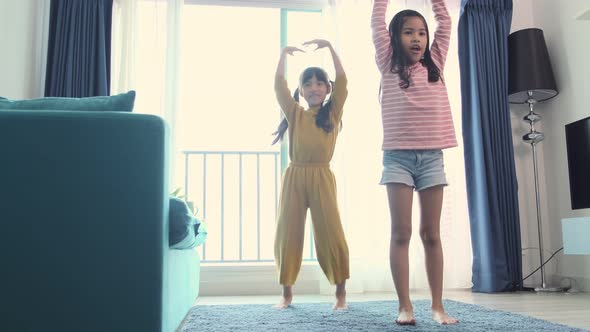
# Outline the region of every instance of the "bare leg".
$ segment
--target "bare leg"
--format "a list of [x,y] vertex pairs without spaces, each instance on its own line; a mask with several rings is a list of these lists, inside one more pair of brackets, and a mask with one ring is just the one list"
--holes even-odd
[[413,309],[409,294],[409,264],[408,251],[412,230],[411,220],[413,191],[412,187],[402,184],[391,183],[387,185],[387,188],[391,221],[390,260],[390,267],[399,303],[399,314],[396,323],[400,325],[415,325]]
[[292,301],[293,294],[292,293],[292,286],[283,286],[283,292],[281,300],[278,304],[273,307],[280,309],[285,309],[289,307]]
[[432,318],[440,324],[457,324],[458,320],[446,314],[442,302],[443,278],[443,253],[440,235],[440,221],[443,198],[443,186],[436,186],[423,190],[419,194],[421,213],[420,235],[425,251],[425,256],[426,270],[431,292],[432,302],[431,308],[432,312]]
[[346,281],[344,281],[336,285],[336,291],[335,295],[336,297],[336,301],[333,307],[334,310],[347,310],[348,308],[346,301],[346,288],[345,290]]

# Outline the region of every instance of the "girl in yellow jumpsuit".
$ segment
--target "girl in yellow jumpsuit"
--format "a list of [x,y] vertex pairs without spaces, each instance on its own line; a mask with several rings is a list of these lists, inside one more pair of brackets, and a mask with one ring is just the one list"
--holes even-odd
[[[329,167],[341,123],[342,109],[347,96],[346,77],[339,58],[328,41],[316,39],[302,45],[315,44],[317,49],[327,48],[331,53],[335,68],[336,78],[332,87],[325,70],[315,67],[307,68],[300,76],[298,89],[292,97],[285,78],[285,57],[303,49],[293,47],[286,47],[282,50],[275,78],[275,88],[276,96],[285,118],[277,131],[276,143],[288,128],[290,164],[284,175],[279,207],[277,228],[275,240],[275,257],[279,274],[279,281],[283,288],[282,299],[276,307],[283,309],[289,307],[292,300],[292,287],[297,277],[302,261],[306,213],[309,207],[311,213],[317,258],[322,269],[331,284],[336,285],[336,302],[333,309],[347,309],[345,284],[349,276],[349,255],[337,205],[335,177]],[[300,94],[310,107],[306,110],[298,103]],[[331,98],[325,103],[326,96],[331,93]]]

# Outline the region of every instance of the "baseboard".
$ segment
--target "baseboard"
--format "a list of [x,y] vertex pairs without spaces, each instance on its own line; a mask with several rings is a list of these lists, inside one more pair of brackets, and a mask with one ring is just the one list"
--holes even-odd
[[[262,265],[225,265],[201,266],[200,296],[232,296],[255,295],[276,295],[281,293],[281,286],[278,284],[276,266],[269,264]],[[321,275],[321,271],[317,263],[311,264],[303,264],[293,289],[299,294],[318,294],[320,290],[320,284],[319,279]]]

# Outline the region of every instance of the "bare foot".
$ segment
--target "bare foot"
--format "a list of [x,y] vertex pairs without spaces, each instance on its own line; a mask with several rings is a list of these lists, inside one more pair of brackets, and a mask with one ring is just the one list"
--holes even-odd
[[343,293],[337,294],[336,295],[336,301],[333,307],[333,310],[348,310],[348,307],[346,301],[346,292],[344,291]]
[[346,298],[345,281],[341,282],[343,283],[337,284],[335,296],[336,296],[336,301],[333,307],[333,310],[348,310],[348,307],[346,302]]
[[437,310],[433,309],[432,312],[432,316],[433,320],[443,325],[449,325],[456,324],[460,321],[457,319],[449,316],[443,311],[445,310]]
[[288,298],[282,297],[281,301],[273,307],[279,309],[286,309],[290,306],[292,298]]
[[293,294],[292,293],[291,286],[284,286],[283,289],[283,294],[281,300],[278,304],[274,306],[274,308],[281,309],[287,309],[290,305],[292,301]]
[[415,321],[413,312],[413,308],[405,309],[400,308],[398,318],[395,320],[396,324],[401,325],[416,325],[416,321]]

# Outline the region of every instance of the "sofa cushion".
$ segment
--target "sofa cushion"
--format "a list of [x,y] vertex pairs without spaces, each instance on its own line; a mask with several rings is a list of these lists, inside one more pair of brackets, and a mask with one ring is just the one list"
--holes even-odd
[[125,93],[109,96],[102,96],[79,98],[48,97],[35,99],[12,100],[0,97],[0,109],[29,110],[56,110],[79,111],[113,111],[132,112],[136,95],[134,89]]

